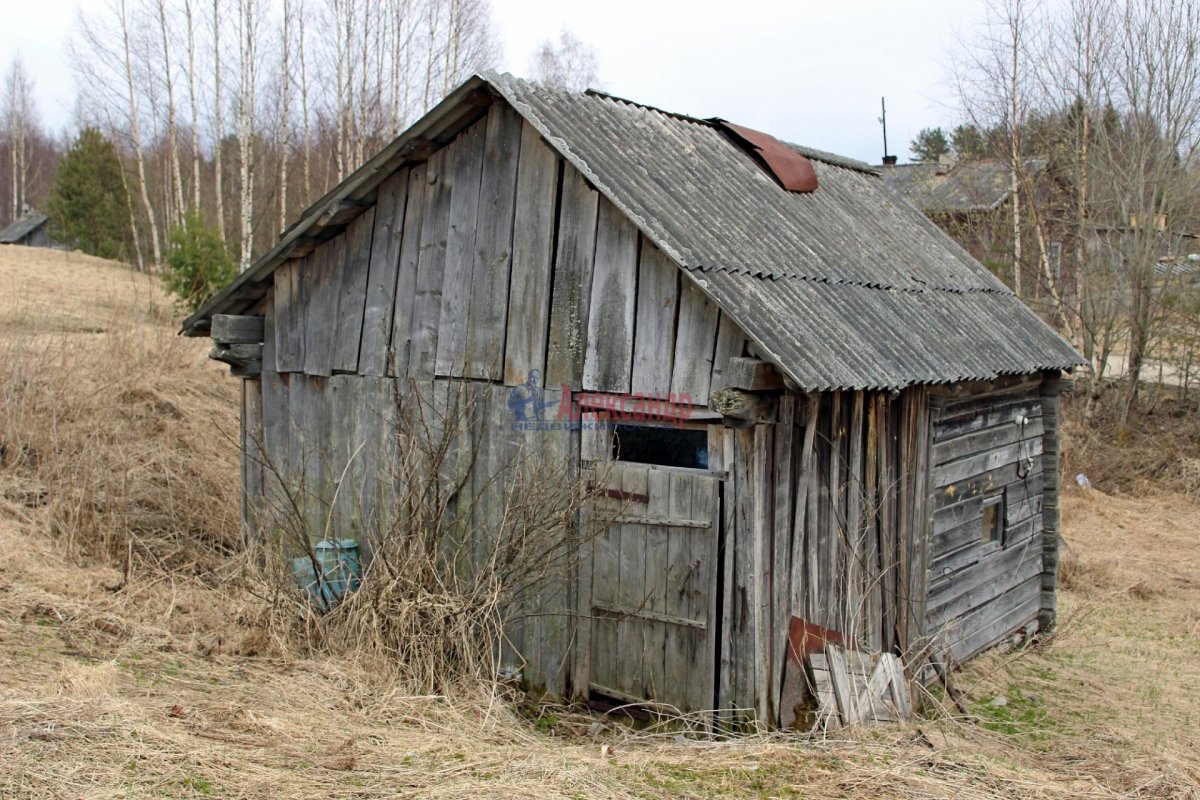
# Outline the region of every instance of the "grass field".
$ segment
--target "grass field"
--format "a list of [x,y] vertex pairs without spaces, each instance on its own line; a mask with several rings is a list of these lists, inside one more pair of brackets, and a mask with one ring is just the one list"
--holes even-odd
[[956,676],[973,715],[951,714],[931,697],[927,716],[910,725],[857,731],[836,740],[767,735],[708,742],[667,730],[632,731],[614,721],[569,710],[508,702],[480,688],[449,697],[413,696],[353,662],[291,654],[264,623],[261,601],[237,579],[243,566],[231,551],[237,527],[236,381],[205,357],[206,345],[175,336],[170,306],[153,280],[96,259],[0,247],[0,663],[0,798],[228,797],[245,798],[507,797],[653,798],[698,797],[1112,798],[1200,797],[1200,507],[1179,493],[1119,497],[1075,490],[1064,497],[1064,566],[1060,629],[1053,640],[1016,653],[987,655]]

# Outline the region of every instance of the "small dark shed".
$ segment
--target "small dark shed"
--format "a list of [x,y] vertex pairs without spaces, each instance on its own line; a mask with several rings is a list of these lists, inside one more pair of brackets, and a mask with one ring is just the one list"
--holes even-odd
[[0,244],[10,244],[37,247],[50,247],[50,241],[48,231],[48,219],[47,215],[27,207],[24,212],[19,218],[0,230]]
[[[556,444],[576,469],[609,461],[610,489],[638,506],[590,546],[547,615],[513,635],[525,681],[557,696],[668,704],[686,711],[742,709],[774,725],[793,721],[786,665],[791,632],[815,625],[901,658],[918,674],[932,657],[959,662],[1007,638],[1054,625],[1058,541],[1057,416],[1060,371],[1083,363],[1079,354],[865,164],[788,144],[723,121],[689,118],[595,92],[571,94],[488,73],[471,79],[304,214],[274,248],[182,326],[188,336],[209,335],[214,315],[259,316],[263,323],[241,354],[246,442],[262,442],[270,459],[319,483],[341,477],[299,457],[296,442],[380,440],[391,389],[400,380],[470,388],[482,402],[475,421],[488,457],[515,445],[527,394],[540,391],[587,416],[649,397],[666,402],[683,420],[624,431],[560,429]],[[250,519],[265,490],[263,471],[249,455],[244,479]]]

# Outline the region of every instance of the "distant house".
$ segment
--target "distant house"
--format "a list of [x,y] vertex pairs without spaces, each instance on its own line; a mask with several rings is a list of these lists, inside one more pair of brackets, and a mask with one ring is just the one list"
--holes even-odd
[[[880,168],[884,181],[924,213],[977,258],[986,263],[999,241],[1005,241],[1008,221],[1007,207],[1012,194],[1010,168],[1007,161],[995,159],[958,161],[944,157],[936,163],[919,163],[900,165],[885,165]],[[1026,178],[1039,187],[1047,171],[1048,160],[1043,158],[1028,158],[1025,162]]]
[[[502,504],[476,501],[492,482],[486,466],[516,463],[524,448],[547,447],[573,475],[594,475],[596,502],[623,501],[621,520],[580,548],[579,563],[545,591],[530,624],[509,634],[513,662],[527,685],[560,697],[614,704],[645,703],[793,725],[803,684],[792,669],[814,639],[853,640],[864,650],[900,654],[914,676],[932,659],[959,663],[1004,640],[1054,625],[1058,547],[1058,401],[1060,372],[1084,360],[995,277],[892,191],[869,165],[786,143],[718,119],[697,119],[595,92],[570,94],[489,72],[472,78],[312,207],[267,254],[182,324],[188,336],[213,336],[215,357],[238,363],[243,382],[244,510],[252,531],[284,489],[312,514],[311,535],[357,539],[366,552],[400,490],[382,466],[394,460],[397,398],[409,392],[450,399],[471,392],[470,434],[457,443],[466,474],[449,502],[471,532],[490,530]],[[649,398],[664,402],[661,419],[630,419],[623,410]],[[337,525],[334,499],[347,496],[363,500]]]
[[17,220],[0,230],[0,244],[8,244],[38,247],[50,247],[50,241],[48,231],[48,218],[45,214],[27,207],[24,212]]

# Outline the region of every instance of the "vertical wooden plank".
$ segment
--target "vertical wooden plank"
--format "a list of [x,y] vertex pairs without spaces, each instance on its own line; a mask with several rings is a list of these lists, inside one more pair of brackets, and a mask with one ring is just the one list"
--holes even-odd
[[759,529],[756,525],[756,494],[758,487],[756,482],[755,427],[734,431],[734,453],[733,458],[736,548],[733,599],[734,652],[735,658],[732,693],[735,706],[746,717],[753,717],[758,710],[757,699],[758,660],[765,656],[758,647],[756,622],[760,610],[761,594],[759,578],[764,567]]
[[261,381],[262,385],[262,416],[263,426],[261,455],[263,460],[264,482],[264,509],[267,513],[279,503],[277,475],[284,461],[287,431],[286,408],[286,385],[276,368],[278,339],[276,297],[275,288],[267,290],[264,318],[264,339]]
[[521,142],[522,118],[508,103],[493,103],[488,110],[483,147],[483,164],[478,205],[478,220],[475,239],[465,351],[465,374],[482,379],[501,379],[508,308],[510,270],[513,248],[516,188]]
[[434,376],[442,301],[453,178],[452,170],[459,141],[454,140],[444,148],[435,152],[427,163],[423,210],[421,222],[420,242],[407,371],[408,376],[421,380],[430,379]]
[[410,169],[404,168],[383,181],[378,188],[371,236],[370,253],[358,369],[359,374],[382,377],[388,370],[388,355],[393,325],[394,309],[397,296],[397,278],[405,226]]
[[275,317],[273,349],[274,355],[274,368],[277,372],[286,373],[303,371],[304,363],[303,342],[303,298],[301,292],[300,270],[307,268],[307,259],[288,261],[276,269],[274,276],[274,303]]
[[[810,402],[810,410],[815,403],[815,412],[809,415],[812,430],[809,456],[811,463],[807,469],[808,487],[806,494],[805,527],[805,561],[806,567],[805,618],[820,625],[824,619],[823,599],[821,578],[823,573],[821,534],[821,519],[822,497],[827,491],[822,472],[824,464],[821,454],[825,448],[826,436],[817,436],[819,431],[823,432],[826,426],[825,417],[821,412],[822,407],[829,408],[822,395],[814,395]],[[811,435],[806,430],[806,442]]]
[[866,552],[863,508],[864,490],[863,472],[864,466],[864,394],[861,390],[850,393],[847,397],[850,408],[850,422],[847,435],[848,455],[846,490],[846,563],[845,580],[846,616],[850,623],[848,632],[864,643],[872,640],[871,631],[878,631],[878,621],[868,616],[864,604],[864,586],[869,574],[865,568]]
[[601,200],[599,204],[590,306],[587,321],[583,379],[584,390],[629,393],[634,337],[634,316],[637,287],[638,232],[631,222],[607,200]]
[[589,187],[585,178],[573,167],[565,166],[563,171],[558,241],[554,270],[546,364],[546,383],[552,386],[565,385],[574,390],[581,389],[594,256],[599,194]]
[[[621,524],[617,602],[619,608],[631,610],[642,608],[646,598],[645,583],[646,566],[645,561],[645,525]],[[636,617],[629,616],[622,619],[617,625],[616,668],[613,674],[617,690],[635,696],[641,695],[641,664],[644,653],[644,623]],[[626,467],[622,472],[622,489],[627,495],[648,495],[648,468]],[[647,512],[644,505],[631,501],[626,511],[629,515],[642,516]]]
[[792,508],[794,485],[793,479],[794,459],[798,445],[795,439],[795,395],[789,392],[779,399],[779,421],[775,430],[774,469],[771,476],[773,495],[773,516],[771,554],[771,573],[772,603],[769,625],[771,656],[768,666],[772,714],[771,723],[777,725],[781,714],[780,702],[790,615],[789,604],[791,593],[793,554],[793,515]]
[[865,461],[863,469],[864,491],[864,588],[866,615],[871,622],[866,632],[869,636],[868,645],[875,651],[883,651],[887,637],[882,605],[882,585],[883,577],[880,567],[878,476],[879,451],[878,446],[878,395],[870,394],[865,399]]
[[678,302],[679,268],[658,248],[643,238],[641,242],[637,281],[636,323],[634,327],[634,337],[631,391],[644,396],[666,396],[670,389],[670,383]]
[[435,375],[460,377],[465,375],[467,329],[483,161],[486,118],[470,126],[457,137],[453,163],[453,187],[450,198],[449,221],[435,367]]
[[752,481],[753,487],[753,557],[755,566],[753,630],[755,655],[754,664],[754,699],[758,725],[770,725],[772,721],[771,697],[774,686],[770,676],[774,673],[770,631],[773,575],[771,570],[770,553],[773,530],[772,519],[772,484],[771,479],[774,424],[754,425]]
[[716,645],[719,655],[717,682],[717,691],[719,719],[726,722],[732,719],[732,709],[736,708],[736,668],[739,661],[736,652],[738,642],[735,607],[737,566],[736,567],[737,541],[736,535],[737,483],[735,433],[732,429],[720,428],[719,435],[721,440],[722,464],[728,474],[721,488],[720,555],[721,559],[719,567],[722,571],[721,614],[719,633],[720,638]]
[[[428,177],[428,163],[414,166],[408,176],[404,211],[393,211],[393,219],[403,214],[403,230],[391,232],[391,236],[399,242],[392,311],[390,338],[385,371],[388,376],[408,377],[409,372],[410,352],[416,329],[416,318],[418,306],[418,271],[422,253],[423,222],[427,203],[427,192],[432,193]],[[430,298],[425,297],[427,309]],[[377,222],[377,237],[380,227]]]
[[897,576],[897,534],[895,526],[895,505],[894,468],[895,450],[893,434],[893,406],[888,396],[881,394],[877,396],[878,420],[877,448],[879,453],[879,533],[881,557],[880,562],[883,575],[882,592],[884,627],[884,646],[887,651],[894,651],[900,644],[898,637],[898,611],[900,604]]
[[718,308],[693,281],[685,276],[681,283],[679,314],[671,381],[671,393],[677,402],[690,402],[700,405],[707,405],[713,368],[718,322]]
[[250,542],[260,539],[260,524],[264,510],[263,396],[261,380],[243,379],[242,384],[243,401],[242,406],[243,517],[243,541]]
[[[712,367],[712,376],[710,386],[710,392],[728,388],[727,371],[730,359],[743,356],[747,337],[735,321],[723,312],[719,312],[717,338]],[[703,398],[706,405],[708,398]]]
[[362,337],[374,224],[376,210],[373,206],[349,224],[344,235],[346,242],[340,268],[335,336],[332,359],[332,372],[357,373]]
[[[661,614],[678,614],[676,586],[681,588],[681,564],[686,558],[678,560],[678,547],[687,543],[677,528],[669,528],[664,524],[652,524],[645,527],[645,610]],[[641,685],[645,696],[665,702],[676,702],[673,697],[686,683],[686,669],[684,683],[677,682],[678,674],[674,669],[682,660],[680,656],[686,649],[677,626],[657,622],[646,623]],[[648,502],[646,514],[649,519],[665,520],[674,517],[675,476],[665,471],[651,469],[648,473]]]
[[[560,166],[558,156],[543,142],[533,126],[523,121],[521,131],[520,158],[517,176],[515,218],[513,230],[512,259],[505,352],[504,384],[512,386],[527,383],[533,370],[544,371],[547,333],[549,318],[555,223]],[[543,376],[538,374],[536,384],[543,385]]]
[[336,323],[338,293],[335,279],[343,258],[346,236],[342,234],[320,246],[310,255],[306,270],[301,273],[301,293],[304,300],[304,310],[302,323],[304,336],[304,372],[309,375],[326,377],[332,374]]
[[714,708],[715,678],[715,639],[717,632],[715,616],[718,564],[716,549],[716,541],[719,509],[717,503],[717,479],[705,476],[691,478],[693,483],[690,513],[687,518],[699,522],[707,522],[711,527],[687,530],[692,575],[690,581],[688,618],[706,621],[704,631],[693,629],[686,631],[689,649],[686,707],[694,711],[708,711]]
[[843,393],[835,390],[830,396],[830,422],[828,435],[827,488],[823,512],[821,536],[823,546],[822,581],[823,607],[827,621],[821,624],[842,631],[844,622],[839,613],[839,578],[842,565],[839,560],[839,541],[843,535],[842,523],[844,519],[839,513],[842,506],[841,499],[843,495],[841,450],[844,443],[844,425],[841,421]]

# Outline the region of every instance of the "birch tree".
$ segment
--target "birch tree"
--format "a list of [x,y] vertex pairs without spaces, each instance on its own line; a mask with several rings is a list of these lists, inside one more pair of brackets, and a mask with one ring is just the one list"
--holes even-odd
[[22,60],[18,54],[11,62],[4,82],[4,127],[8,145],[11,175],[11,218],[15,219],[21,216],[28,201],[29,166],[31,133],[36,126],[33,98],[33,84],[27,73]]

